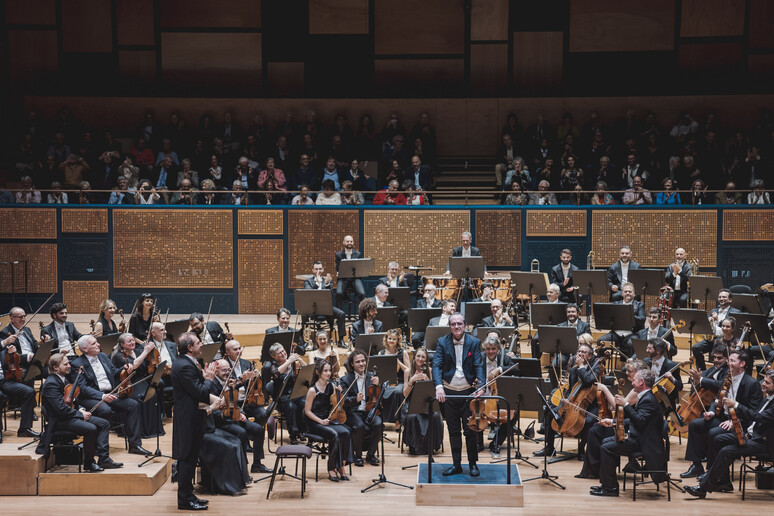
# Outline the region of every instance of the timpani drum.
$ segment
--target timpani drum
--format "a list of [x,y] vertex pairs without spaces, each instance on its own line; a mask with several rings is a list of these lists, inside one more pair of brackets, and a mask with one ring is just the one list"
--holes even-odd
[[459,280],[448,276],[425,276],[422,278],[425,285],[429,283],[432,284],[436,287],[436,293],[435,298],[440,300],[451,299],[457,300],[457,298],[459,287]]
[[509,276],[491,276],[483,279],[474,279],[473,284],[475,288],[476,294],[479,298],[482,294],[482,284],[485,282],[489,282],[493,283],[495,298],[503,301],[503,305],[507,305],[512,299],[512,294],[511,281]]

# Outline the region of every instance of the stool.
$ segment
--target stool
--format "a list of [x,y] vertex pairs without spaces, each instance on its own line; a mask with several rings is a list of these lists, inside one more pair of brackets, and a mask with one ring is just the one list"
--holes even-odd
[[768,466],[764,463],[772,463],[772,458],[767,454],[751,457],[750,457],[750,459],[758,462],[757,466],[753,466],[751,462],[747,462],[747,457],[744,458],[741,464],[739,473],[740,477],[740,489],[742,493],[742,500],[744,501],[746,496],[747,478],[748,474],[756,474],[756,487],[761,488],[758,484],[760,479],[765,479],[767,484],[774,480],[774,473],[768,473]]
[[77,456],[78,466],[78,473],[82,472],[83,463],[84,461],[82,444],[76,444],[72,443],[80,436],[72,432],[66,431],[55,431],[51,442],[50,447],[54,455],[54,464],[59,466],[59,463],[56,456],[58,451],[65,451],[73,453]]
[[272,490],[276,476],[284,459],[296,459],[296,475],[298,471],[298,460],[302,460],[302,467],[301,478],[295,475],[286,475],[301,481],[301,498],[304,498],[306,479],[306,460],[312,457],[312,449],[307,446],[299,445],[280,445],[275,452],[276,458],[269,487],[267,493],[267,500]]

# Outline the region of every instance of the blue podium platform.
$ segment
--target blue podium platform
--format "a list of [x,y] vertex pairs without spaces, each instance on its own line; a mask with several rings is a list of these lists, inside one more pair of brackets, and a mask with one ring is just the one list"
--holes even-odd
[[483,501],[492,506],[498,506],[523,507],[523,487],[517,464],[511,464],[511,483],[507,484],[507,464],[478,464],[481,476],[473,477],[469,475],[467,463],[462,466],[463,473],[446,477],[442,475],[443,471],[452,465],[447,463],[433,463],[431,482],[428,482],[428,463],[419,463],[417,475],[416,505],[446,506],[460,506],[469,505],[471,499]]

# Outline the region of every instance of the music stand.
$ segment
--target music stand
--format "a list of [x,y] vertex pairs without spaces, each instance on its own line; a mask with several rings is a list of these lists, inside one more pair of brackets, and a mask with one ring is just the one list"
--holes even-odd
[[[522,480],[525,482],[540,479],[547,480],[563,490],[567,489],[563,485],[557,482],[558,476],[549,474],[547,468],[548,462],[548,453],[543,453],[543,468],[541,476]],[[561,426],[562,420],[561,416],[549,405],[539,386],[535,385],[535,389],[542,408]],[[552,423],[548,421],[545,421],[546,426]],[[577,453],[572,455],[577,456]],[[563,458],[558,459],[563,461]],[[538,410],[538,412],[544,412],[539,410]]]
[[733,294],[732,302],[731,306],[738,309],[742,312],[748,313],[759,314],[764,312],[757,294]]
[[302,315],[311,317],[324,316],[329,317],[333,315],[333,307],[331,289],[296,289],[294,292],[294,301],[297,312]]
[[118,342],[118,338],[121,334],[112,334],[108,335],[104,335],[96,338],[97,342],[99,343],[101,352],[106,354],[109,356],[115,348]]
[[[529,303],[532,304],[534,295],[540,296],[546,294],[549,282],[547,273],[533,272],[511,271],[510,273],[514,299],[518,293],[524,294],[528,294]],[[531,332],[532,324],[528,319],[528,339],[532,341],[532,336]]]
[[[578,350],[578,341],[576,328],[544,325],[538,327],[540,334],[540,344],[541,350],[555,356],[562,354],[568,356]],[[561,368],[562,360],[559,360],[559,371],[555,373],[558,379],[562,379],[562,373]]]
[[673,326],[677,321],[684,321],[686,324],[681,328],[675,328],[674,333],[689,334],[689,344],[693,346],[693,336],[695,333],[702,334],[714,334],[708,320],[707,314],[704,310],[694,309],[688,309],[672,308],[670,314]]
[[[27,372],[22,381],[23,383],[27,383],[42,375],[48,363],[55,340],[48,340],[39,344],[38,349],[34,355],[32,360],[28,365]],[[20,345],[16,348],[19,349]]]
[[442,308],[438,307],[439,308],[413,308],[409,310],[408,317],[409,327],[414,331],[424,331],[431,319],[440,316],[442,313]]
[[355,279],[364,278],[370,276],[373,268],[374,262],[374,258],[360,258],[356,259],[341,259],[338,270],[337,279]]
[[363,334],[358,334],[355,340],[354,347],[355,349],[359,349],[365,351],[367,355],[376,354],[384,349],[384,338],[387,332],[377,332],[379,333]]
[[530,303],[530,320],[532,325],[536,327],[543,325],[557,325],[566,321],[566,309],[567,303]]
[[[520,423],[520,415],[522,409],[529,411],[539,411],[541,407],[540,403],[534,401],[534,397],[526,393],[532,392],[535,387],[539,387],[540,378],[536,377],[517,377],[501,375],[495,381],[498,396],[505,398],[510,406],[515,408],[516,436],[517,436],[515,453],[512,458],[523,462],[538,470],[538,466],[520,453],[520,438],[522,434]],[[509,432],[514,430],[510,420],[504,424],[509,428]],[[502,458],[493,461],[490,463],[499,463],[507,460],[507,458]],[[501,410],[499,402],[496,409]],[[510,449],[510,439],[508,439],[509,447]]]
[[265,334],[261,352],[261,362],[265,362],[271,359],[269,351],[272,345],[279,342],[285,350],[287,355],[290,356],[293,339],[293,331],[281,331],[279,332],[269,333]]
[[291,400],[301,397],[306,396],[309,388],[311,388],[315,365],[312,363],[301,367],[290,395]]
[[396,385],[402,382],[403,379],[398,380],[397,372],[398,364],[398,355],[369,355],[367,366],[370,372],[375,366],[377,369],[377,375],[379,378],[379,383],[382,384],[387,381],[392,385]]
[[208,364],[211,363],[219,350],[221,345],[219,342],[208,344],[204,344],[201,351],[201,356],[199,360],[204,364]]
[[172,341],[176,343],[179,336],[183,333],[187,332],[190,326],[190,323],[188,319],[180,319],[168,323],[164,326],[167,332],[167,339]]
[[428,380],[424,381],[418,381],[414,383],[411,399],[408,409],[408,414],[427,414],[429,427],[426,436],[427,442],[426,444],[428,456],[428,483],[432,483],[432,465],[433,461],[432,457],[433,449],[433,414],[440,411],[440,407],[436,397],[436,391],[433,381]]
[[635,286],[635,292],[641,289],[641,299],[644,300],[645,295],[654,295],[659,296],[661,288],[665,285],[665,280],[664,271],[660,269],[648,269],[643,268],[639,269],[633,269],[629,271],[628,280]]
[[449,263],[449,270],[452,277],[460,280],[456,301],[458,306],[461,300],[470,299],[464,295],[466,291],[472,292],[472,279],[477,278],[483,278],[485,275],[485,268],[484,261],[482,256],[473,256],[469,257],[451,257]]
[[377,308],[377,312],[376,319],[383,323],[383,329],[393,329],[399,327],[398,311],[398,307],[392,306],[394,307],[387,307]]
[[480,341],[484,341],[488,333],[492,332],[496,332],[499,336],[500,339],[508,339],[515,330],[515,326],[493,327],[488,327],[483,326],[475,328],[475,335]]
[[428,351],[435,351],[437,345],[437,341],[441,338],[451,333],[451,330],[449,326],[427,326],[425,334],[425,346]]
[[591,305],[592,294],[600,295],[608,293],[607,272],[602,270],[579,270],[573,272],[573,285],[578,286],[581,291],[585,290],[587,297],[586,311],[587,321],[590,325]]
[[491,302],[465,302],[462,307],[462,311],[464,316],[466,325],[472,325],[474,326],[481,323],[484,317],[492,316],[491,306]]
[[629,358],[635,357],[643,361],[648,355],[646,351],[648,340],[634,337],[631,339],[631,343],[634,350],[634,356]]
[[156,439],[157,447],[155,451],[145,456],[146,460],[138,464],[138,468],[143,466],[156,458],[163,457],[168,459],[173,457],[162,454],[160,447],[160,434],[163,429],[162,417],[163,415],[163,404],[159,403],[159,397],[163,394],[158,391],[158,387],[164,372],[166,365],[166,361],[162,361],[156,368],[154,373],[151,378],[144,397],[142,401],[143,404],[148,402],[155,397],[155,404],[157,408],[158,416],[158,422],[161,426],[157,431]]
[[[736,326],[734,334],[737,338],[741,336],[742,327],[745,323],[749,322],[753,331],[764,344],[769,344],[770,342],[771,331],[768,326],[767,318],[764,314],[744,313],[738,313],[729,315],[736,319]],[[747,337],[750,337],[749,332]]]
[[397,306],[398,310],[405,311],[410,309],[410,287],[388,287],[388,296],[387,301],[393,305]]
[[[705,305],[704,304],[705,311],[709,309],[709,299],[716,300],[720,290],[724,288],[722,278],[713,276],[698,276],[690,276],[688,280],[690,285],[691,295],[698,301],[697,295],[703,297]],[[693,301],[688,299],[689,303]]]
[[518,364],[519,370],[519,376],[521,377],[542,378],[542,370],[540,360],[535,358],[517,358],[512,361]]

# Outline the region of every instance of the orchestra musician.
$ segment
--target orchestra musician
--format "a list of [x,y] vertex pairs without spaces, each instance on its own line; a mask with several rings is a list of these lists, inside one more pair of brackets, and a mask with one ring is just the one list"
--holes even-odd
[[[404,389],[403,393],[405,400],[400,415],[403,432],[403,440],[408,446],[410,455],[421,455],[427,453],[427,435],[430,423],[426,413],[408,413],[415,383],[419,381],[432,381],[432,370],[429,363],[427,348],[421,347],[415,350],[414,357],[410,368],[404,371]],[[440,450],[443,439],[443,421],[439,412],[434,412],[432,416],[432,435],[433,439],[432,446],[434,451]]]
[[[138,401],[130,397],[120,398],[117,391],[121,369],[115,367],[108,356],[102,352],[96,338],[88,334],[81,337],[77,343],[83,354],[71,361],[72,367],[70,381],[74,381],[78,368],[83,367],[84,371],[79,385],[81,392],[78,403],[97,416],[108,420],[113,412],[121,413],[125,434],[129,444],[129,454],[148,455],[152,453],[142,448],[141,432],[140,407]],[[133,366],[128,363],[125,367],[128,373],[132,371]]]
[[339,358],[335,349],[330,344],[328,333],[324,330],[319,330],[315,335],[315,342],[317,347],[309,355],[309,360],[311,364],[318,360],[325,360],[332,364],[333,369],[332,372],[333,377],[338,377],[339,365]]
[[403,393],[404,387],[402,382],[404,371],[409,369],[410,358],[407,350],[403,349],[401,345],[402,335],[402,331],[397,328],[387,330],[383,339],[383,349],[377,353],[381,356],[397,356],[397,385],[386,387],[383,398],[383,421],[394,423],[397,431],[400,427],[400,419],[395,415],[399,406],[403,401]]
[[502,301],[498,299],[495,299],[491,301],[490,307],[493,315],[483,318],[481,326],[486,327],[510,327],[514,326],[513,320],[504,309]]
[[564,248],[560,254],[560,263],[555,266],[551,269],[550,278],[551,283],[556,284],[561,286],[561,294],[559,300],[563,302],[571,303],[576,301],[575,290],[573,285],[572,272],[579,270],[578,267],[571,263],[572,259],[572,250]]
[[[370,371],[366,371],[367,359],[366,353],[360,349],[356,349],[349,356],[347,362],[351,371],[341,378],[340,384],[343,392],[348,392],[344,399],[344,407],[347,414],[346,424],[351,428],[354,465],[360,467],[364,466],[362,454],[366,432],[370,435],[370,439],[365,461],[372,465],[377,466],[380,462],[376,456],[378,452],[378,446],[384,427],[381,415],[375,414],[369,422],[366,407],[366,396],[368,387],[372,385],[379,386],[379,377]],[[384,404],[383,412],[387,412],[386,404]]]
[[[577,305],[573,303],[568,303],[565,308],[566,320],[558,324],[559,327],[571,327],[576,329],[576,336],[579,337],[582,335],[591,333],[590,325],[579,318],[579,309]],[[552,368],[566,370],[568,366],[569,355],[560,353],[561,357],[554,357]],[[542,355],[539,344],[539,332],[536,332],[531,343],[532,351],[532,358],[538,358]],[[552,381],[556,382],[556,376],[551,370],[549,376],[553,378]],[[561,367],[559,361],[561,359]]]
[[[481,256],[480,249],[472,245],[472,234],[467,231],[461,234],[461,245],[453,248],[451,256],[454,257],[470,257]],[[448,262],[445,274],[450,275]]]
[[[482,343],[484,364],[486,375],[486,381],[489,382],[501,375],[508,376],[520,376],[519,368],[501,346],[500,339],[494,335],[488,335]],[[505,425],[494,425],[493,427],[494,436],[490,433],[490,440],[489,448],[492,458],[499,458],[500,454],[500,449],[508,435]],[[479,445],[483,445],[483,433],[478,433]],[[514,425],[516,423],[515,419],[516,411],[514,411],[514,417],[508,424]],[[491,387],[487,387],[486,395],[492,395]],[[501,408],[505,408],[504,404]]]
[[51,323],[43,328],[42,338],[54,341],[53,349],[71,356],[75,355],[74,345],[82,335],[75,327],[73,323],[67,321],[68,314],[66,305],[63,303],[54,303],[50,309]]
[[622,288],[624,284],[629,282],[629,278],[628,274],[630,270],[640,269],[640,264],[631,259],[631,248],[628,246],[622,246],[619,252],[619,260],[611,265],[607,270],[608,285],[610,292],[610,301],[614,302],[622,299]]
[[[336,294],[337,303],[341,308],[345,291],[354,289],[356,296],[356,302],[360,302],[365,296],[365,291],[361,279],[357,278],[347,278],[343,277],[337,279]],[[350,235],[346,235],[343,240],[343,249],[335,253],[335,261],[337,276],[340,270],[340,265],[342,260],[357,259],[362,258],[362,254],[358,250],[354,249],[354,238]]]
[[556,283],[551,283],[547,288],[546,293],[546,297],[547,303],[560,303],[561,289]]
[[442,472],[444,476],[448,476],[462,473],[462,442],[461,433],[465,433],[465,437],[469,467],[469,474],[474,477],[480,476],[480,472],[476,464],[478,459],[477,442],[474,431],[467,425],[470,414],[469,399],[462,398],[446,398],[447,395],[463,396],[481,396],[481,389],[475,390],[476,380],[483,385],[485,374],[479,339],[465,333],[465,324],[463,314],[455,313],[449,319],[451,333],[439,339],[433,361],[433,379],[436,389],[436,397],[439,402],[448,426],[449,437],[453,460],[453,465]]
[[379,283],[391,288],[398,287],[408,287],[410,286],[404,272],[400,272],[400,268],[399,263],[395,261],[388,262],[388,267],[387,276],[379,278]]
[[[124,464],[113,461],[109,455],[109,421],[94,415],[85,408],[81,407],[77,409],[65,403],[65,386],[70,384],[69,378],[71,371],[71,365],[67,356],[63,353],[55,353],[49,359],[48,365],[50,373],[41,387],[41,407],[47,421],[45,432],[36,448],[36,453],[43,455],[48,458],[50,444],[56,431],[67,431],[83,436],[83,464],[85,472],[100,472],[106,469],[120,468]],[[98,464],[94,460],[94,456],[98,456]]]
[[277,408],[284,418],[288,429],[291,444],[296,444],[303,435],[305,429],[303,416],[304,402],[302,398],[290,399],[296,380],[294,367],[297,363],[301,367],[306,365],[298,354],[293,353],[289,356],[281,343],[275,343],[269,349],[270,359],[263,364],[262,375],[266,389],[276,404]]
[[382,322],[375,319],[377,312],[377,306],[376,301],[372,298],[366,298],[361,301],[358,307],[359,319],[352,324],[350,332],[350,342],[355,343],[359,334],[368,334],[381,332],[383,326]]
[[[431,318],[428,322],[428,326],[449,326],[449,319],[456,311],[457,304],[455,300],[451,299],[446,299],[441,302],[441,308],[442,310],[441,315]],[[425,341],[425,332],[415,332],[412,336],[412,342],[415,348],[415,349],[422,346],[426,346]]]
[[472,302],[492,302],[495,298],[495,289],[493,283],[489,281],[486,281],[481,284],[481,296],[473,300]]
[[222,357],[224,354],[224,346],[227,339],[227,336],[218,322],[214,321],[205,322],[203,313],[195,312],[189,316],[189,324],[191,329],[197,336],[201,340],[202,344],[207,344],[220,343],[221,347],[219,351]]
[[[628,337],[626,347],[633,350],[630,337],[635,337],[644,340],[649,340],[655,338],[660,338],[669,331],[662,326],[662,311],[657,307],[651,307],[648,311],[645,327]],[[678,351],[674,341],[673,333],[669,333],[666,338],[668,345],[668,353],[669,357],[674,357]],[[630,358],[644,358],[642,357],[637,357],[635,352]]]
[[[769,370],[764,377],[761,386],[767,398],[761,404],[759,408],[751,408],[737,401],[726,398],[725,403],[727,409],[734,408],[740,418],[748,424],[744,427],[744,445],[740,445],[737,437],[733,431],[716,436],[712,443],[711,456],[715,458],[710,462],[708,457],[709,468],[705,476],[697,486],[689,486],[685,488],[687,493],[698,498],[705,498],[707,492],[720,491],[729,491],[733,489],[730,481],[729,468],[735,460],[742,457],[771,454],[774,444],[770,440],[774,435],[772,431],[774,424],[774,371]],[[722,425],[730,426],[730,422],[726,421]]]
[[[689,469],[680,476],[684,478],[690,478],[704,473],[702,462],[703,458],[707,457],[709,467],[710,445],[718,435],[729,432],[728,424],[721,424],[729,419],[728,411],[723,410],[724,399],[716,399],[702,416],[690,422],[689,427],[688,441],[686,447],[685,459],[692,463]],[[719,379],[721,384],[730,377],[730,385],[726,394],[726,398],[735,401],[754,411],[758,410],[762,401],[762,394],[760,384],[745,371],[746,365],[750,359],[745,351],[731,350],[728,356],[728,377]],[[741,418],[742,423],[745,427],[750,424]]]
[[109,299],[101,301],[100,308],[100,313],[97,321],[95,325],[93,335],[97,337],[119,333],[119,328],[112,319],[118,309],[115,302]]
[[394,306],[387,301],[389,293],[389,288],[384,284],[379,284],[375,287],[374,300],[376,303],[377,308],[388,307]]
[[[605,438],[600,449],[600,486],[592,486],[589,493],[596,496],[618,496],[619,492],[616,470],[619,463],[619,458],[640,451],[645,461],[647,469],[653,471],[663,467],[665,451],[662,435],[664,422],[661,408],[651,390],[655,380],[655,374],[649,369],[636,371],[632,382],[633,389],[637,394],[638,398],[635,404],[628,403],[620,394],[615,397],[616,405],[622,405],[625,417],[629,420],[628,434],[625,440],[618,442],[614,436]],[[656,484],[664,480],[661,473],[650,472],[651,478]],[[613,419],[604,418],[599,423],[605,426],[613,426]]]
[[433,283],[426,283],[423,288],[423,294],[422,298],[417,300],[417,308],[437,308],[442,306],[442,301],[436,298],[435,299],[436,287]]
[[349,481],[344,468],[348,463],[353,462],[352,447],[352,438],[350,429],[347,425],[328,419],[334,406],[331,399],[335,390],[342,391],[341,386],[335,386],[331,381],[332,370],[329,363],[324,360],[317,360],[315,364],[312,386],[308,391],[305,400],[305,408],[306,424],[309,432],[320,436],[327,441],[329,448],[327,465],[329,480],[333,482]]
[[710,312],[709,320],[714,329],[714,337],[710,340],[705,339],[695,344],[691,347],[691,351],[696,360],[696,365],[699,370],[703,370],[706,368],[705,355],[713,349],[716,339],[723,336],[722,321],[733,314],[741,313],[739,310],[731,306],[733,298],[733,293],[728,289],[723,288],[718,292],[717,303],[717,307]]
[[135,309],[130,318],[128,333],[134,335],[136,343],[139,347],[145,341],[150,330],[150,326],[153,320],[158,320],[156,314],[154,314],[154,304],[155,300],[152,294],[145,293],[140,295],[135,307]]
[[664,339],[658,338],[648,339],[646,350],[649,356],[643,360],[655,374],[657,379],[663,376],[672,381],[675,387],[669,395],[673,408],[677,403],[679,394],[682,390],[683,386],[679,368],[675,369],[678,364],[668,358],[668,344]]
[[665,275],[665,281],[667,285],[673,289],[673,306],[683,308],[687,307],[688,285],[690,274],[690,265],[686,259],[686,251],[682,248],[675,249],[675,261],[667,267]]
[[[286,332],[291,332],[295,334],[294,341],[296,344],[295,354],[303,356],[306,352],[306,344],[303,340],[303,331],[299,329],[290,326],[291,314],[289,310],[283,307],[278,310],[276,316],[278,325],[267,329],[265,333],[270,334]],[[261,357],[264,362],[270,359],[270,356]]]
[[621,290],[622,298],[614,303],[617,304],[632,305],[634,316],[634,327],[630,330],[617,330],[608,333],[598,339],[597,344],[601,346],[603,342],[611,342],[628,357],[633,356],[633,349],[629,337],[633,334],[644,328],[646,316],[643,302],[635,300],[635,292],[633,283],[628,282],[623,284]]
[[[318,260],[313,263],[312,272],[313,270],[313,277],[304,280],[304,289],[326,289],[330,290],[332,287],[332,278],[330,273],[325,274],[323,262]],[[335,318],[339,339],[338,343],[340,347],[346,347],[343,342],[343,337],[346,333],[345,326],[345,312],[334,306],[332,316],[326,316],[326,320],[332,329]],[[306,323],[308,316],[304,316],[302,320]]]
[[[158,407],[154,402],[142,403],[149,384],[149,378],[145,381],[140,381],[148,375],[150,361],[148,357],[152,349],[151,344],[140,349],[135,348],[135,338],[129,333],[122,333],[118,339],[117,346],[112,355],[111,360],[114,366],[119,370],[126,368],[127,364],[131,366],[131,370],[136,372],[135,376],[130,381],[133,385],[131,396],[138,402],[139,406],[140,427],[142,436],[147,437],[164,434],[163,426]],[[158,396],[160,391],[153,395]]]

